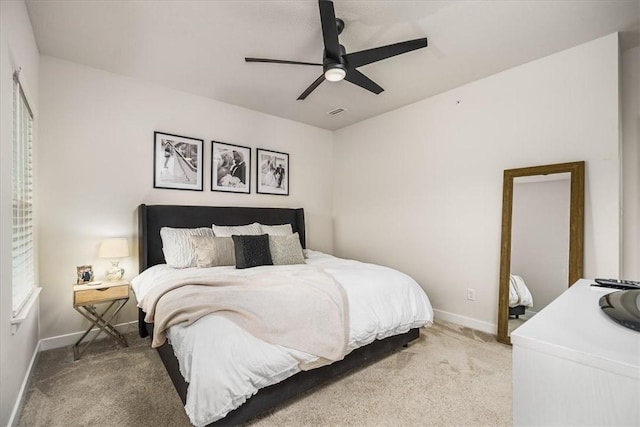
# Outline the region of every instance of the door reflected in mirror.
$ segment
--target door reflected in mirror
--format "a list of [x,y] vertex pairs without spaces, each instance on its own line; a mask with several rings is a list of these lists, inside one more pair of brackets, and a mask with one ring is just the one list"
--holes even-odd
[[510,333],[550,303],[582,276],[582,258],[584,203],[584,162],[576,162],[507,170],[504,171],[501,257],[498,324],[498,342],[510,343]]

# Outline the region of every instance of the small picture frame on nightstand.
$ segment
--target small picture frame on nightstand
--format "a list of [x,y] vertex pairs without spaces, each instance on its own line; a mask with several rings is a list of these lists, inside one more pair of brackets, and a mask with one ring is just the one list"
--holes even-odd
[[81,266],[77,266],[77,284],[85,284],[93,281],[94,275],[94,273],[91,265],[85,265]]

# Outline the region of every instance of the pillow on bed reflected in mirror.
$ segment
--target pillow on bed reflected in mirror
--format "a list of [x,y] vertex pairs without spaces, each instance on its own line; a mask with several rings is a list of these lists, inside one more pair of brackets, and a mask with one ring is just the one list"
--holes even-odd
[[273,225],[268,225],[260,224],[263,233],[265,233],[271,236],[283,236],[292,235],[293,233],[291,224]]
[[191,236],[190,238],[193,245],[196,257],[196,267],[203,268],[221,266],[235,266],[236,262],[234,244],[232,237],[196,236]]
[[221,226],[213,224],[212,226],[213,234],[217,237],[230,237],[233,235],[259,235],[264,234],[260,225],[258,222],[252,224],[236,226]]
[[269,235],[269,246],[272,259],[274,265],[304,264],[305,262],[303,250],[301,245],[298,233],[288,235]]
[[209,228],[204,227],[200,228],[179,228],[161,227],[160,234],[162,241],[164,255],[167,265],[176,268],[182,268],[195,267],[196,263],[196,258],[194,249],[189,236],[208,236],[213,237],[213,231]]
[[250,268],[253,267],[267,265],[273,265],[269,247],[269,237],[266,233],[262,235],[235,235],[231,236],[233,240],[235,249],[236,267],[238,269]]

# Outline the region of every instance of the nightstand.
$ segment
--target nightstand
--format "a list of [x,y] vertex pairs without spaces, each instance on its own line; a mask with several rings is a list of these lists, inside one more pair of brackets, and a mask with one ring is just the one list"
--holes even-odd
[[[130,286],[128,281],[122,280],[120,281],[111,281],[103,282],[97,285],[80,284],[73,287],[73,308],[89,320],[91,324],[77,342],[73,345],[74,360],[78,360],[88,347],[103,332],[108,335],[118,343],[125,347],[128,347],[128,343],[123,335],[115,329],[111,322],[129,299],[129,290]],[[94,337],[80,348],[81,344],[94,327],[98,327],[100,329]],[[101,313],[96,309],[95,304],[100,304],[103,303],[110,303]],[[108,313],[114,306],[116,308],[111,313],[108,318],[105,318]]]

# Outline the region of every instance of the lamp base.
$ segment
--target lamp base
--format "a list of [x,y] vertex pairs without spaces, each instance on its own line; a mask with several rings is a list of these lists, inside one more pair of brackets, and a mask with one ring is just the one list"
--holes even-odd
[[122,279],[124,273],[124,269],[118,265],[120,261],[112,261],[112,265],[106,272],[106,277],[108,281],[118,281]]

